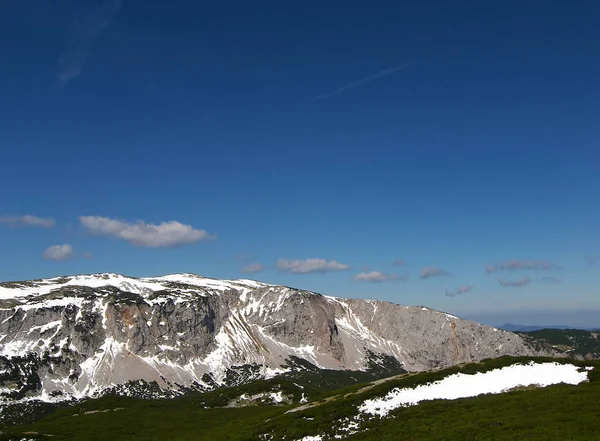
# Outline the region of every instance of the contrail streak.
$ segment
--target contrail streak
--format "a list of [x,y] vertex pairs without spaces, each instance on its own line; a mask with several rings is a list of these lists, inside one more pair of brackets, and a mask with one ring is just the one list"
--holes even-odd
[[320,100],[334,96],[344,92],[348,90],[365,84],[375,80],[392,74],[405,69],[412,63],[404,63],[404,64],[396,66],[386,69],[374,74],[353,82],[333,90],[320,95],[315,96],[310,100]]
[[70,42],[58,59],[58,72],[59,88],[64,86],[72,79],[77,77],[82,74],[83,69],[90,54],[94,43],[97,38],[104,29],[108,27],[113,18],[118,14],[122,6],[123,0],[97,0],[93,2],[81,2],[82,8],[78,14],[73,26]]

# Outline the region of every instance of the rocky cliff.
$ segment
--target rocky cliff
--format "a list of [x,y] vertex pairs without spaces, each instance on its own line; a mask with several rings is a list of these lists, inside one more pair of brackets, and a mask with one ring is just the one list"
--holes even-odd
[[247,280],[224,281],[188,274],[179,274],[153,278],[132,278],[114,274],[96,274],[0,284],[0,399],[5,401],[35,397],[48,400],[90,396],[134,382],[156,383],[161,389],[175,391],[191,388],[207,389],[222,383],[235,366],[253,366],[255,376],[269,377],[285,371],[289,357],[299,357],[321,368],[358,370],[365,369],[374,355],[394,357],[408,371],[418,371],[503,355],[534,355],[535,351],[518,335],[492,328],[423,307],[403,306],[380,301],[340,299],[306,291]]

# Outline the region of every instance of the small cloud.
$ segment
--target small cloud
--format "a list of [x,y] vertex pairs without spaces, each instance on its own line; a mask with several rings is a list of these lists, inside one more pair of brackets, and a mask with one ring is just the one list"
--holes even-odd
[[249,264],[244,266],[241,270],[243,273],[247,273],[252,274],[261,272],[266,270],[268,267],[259,263],[251,263]]
[[22,216],[21,221],[26,225],[33,226],[37,226],[47,228],[53,228],[56,224],[55,220],[50,218],[43,218],[35,216],[30,215]]
[[391,264],[394,266],[403,266],[407,263],[402,259],[396,259],[398,260],[394,260]]
[[44,251],[43,257],[49,260],[59,261],[63,261],[73,257],[75,254],[71,245],[67,244],[61,245],[55,245],[51,246]]
[[371,271],[369,272],[363,272],[356,275],[353,278],[354,281],[361,281],[375,283],[379,283],[388,282],[396,280],[402,280],[402,277],[396,274],[386,274],[379,271]]
[[506,287],[522,287],[527,285],[531,283],[531,279],[527,278],[528,277],[524,277],[517,280],[512,281],[504,280],[499,281],[499,285]]
[[30,215],[16,216],[4,215],[0,215],[0,224],[8,225],[12,227],[25,226],[34,226],[46,228],[53,228],[56,224],[55,220],[50,218],[44,218]]
[[600,257],[596,255],[587,255],[586,254],[585,259],[589,266],[593,266],[594,265],[600,261]]
[[93,254],[87,251],[84,251],[81,255],[82,258],[89,259],[93,258]]
[[486,273],[490,274],[495,272],[504,271],[518,271],[522,270],[541,271],[560,269],[557,265],[552,262],[545,260],[510,260],[494,265],[487,265],[485,268]]
[[448,273],[438,267],[434,266],[430,266],[426,267],[423,267],[420,272],[420,277],[423,279],[432,278],[430,277],[446,276],[449,274]]
[[324,259],[314,258],[303,260],[295,260],[283,259],[279,258],[277,262],[277,269],[281,271],[297,274],[318,273],[323,273],[335,271],[342,271],[350,269],[349,265],[343,264],[333,260],[328,261]]
[[446,290],[445,295],[448,297],[454,297],[466,293],[470,292],[473,288],[473,286],[465,285],[463,286],[457,287],[455,290],[451,291]]
[[146,223],[140,220],[135,223],[130,223],[105,217],[95,216],[80,216],[79,220],[82,226],[88,230],[91,234],[105,236],[110,236],[124,240],[135,246],[156,248],[163,247],[167,247],[193,243],[213,238],[205,230],[197,229],[191,226],[175,221],[164,222],[157,225]]
[[546,276],[548,277],[543,277],[539,279],[538,280],[539,283],[546,283],[561,284],[562,282],[562,280],[558,278],[554,277],[552,277]]

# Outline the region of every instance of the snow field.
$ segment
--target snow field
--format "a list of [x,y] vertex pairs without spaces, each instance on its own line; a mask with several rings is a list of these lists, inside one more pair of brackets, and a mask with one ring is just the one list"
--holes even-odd
[[393,389],[384,397],[367,400],[358,408],[360,412],[372,415],[386,416],[389,412],[397,408],[415,405],[422,401],[427,400],[443,399],[450,400],[475,396],[485,394],[498,394],[520,386],[537,386],[542,387],[562,383],[576,385],[587,380],[588,371],[593,368],[581,368],[572,364],[546,363],[536,363],[532,362],[528,364],[517,364],[483,373],[471,374],[453,374],[439,381],[413,388]]

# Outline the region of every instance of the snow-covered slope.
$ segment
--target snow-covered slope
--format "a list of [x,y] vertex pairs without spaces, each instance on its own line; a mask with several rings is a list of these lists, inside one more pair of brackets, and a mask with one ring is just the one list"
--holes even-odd
[[248,280],[217,280],[190,274],[178,274],[149,278],[135,278],[114,274],[94,274],[0,284],[0,399],[21,399],[28,396],[56,399],[88,396],[134,381],[156,382],[162,389],[211,388],[225,380],[233,368],[245,365],[258,365],[258,376],[271,376],[285,369],[286,361],[292,356],[302,358],[320,368],[364,370],[377,354],[395,357],[406,370],[421,370],[502,355],[530,355],[534,353],[519,336],[422,307],[407,307],[379,301],[341,299],[296,289]]

